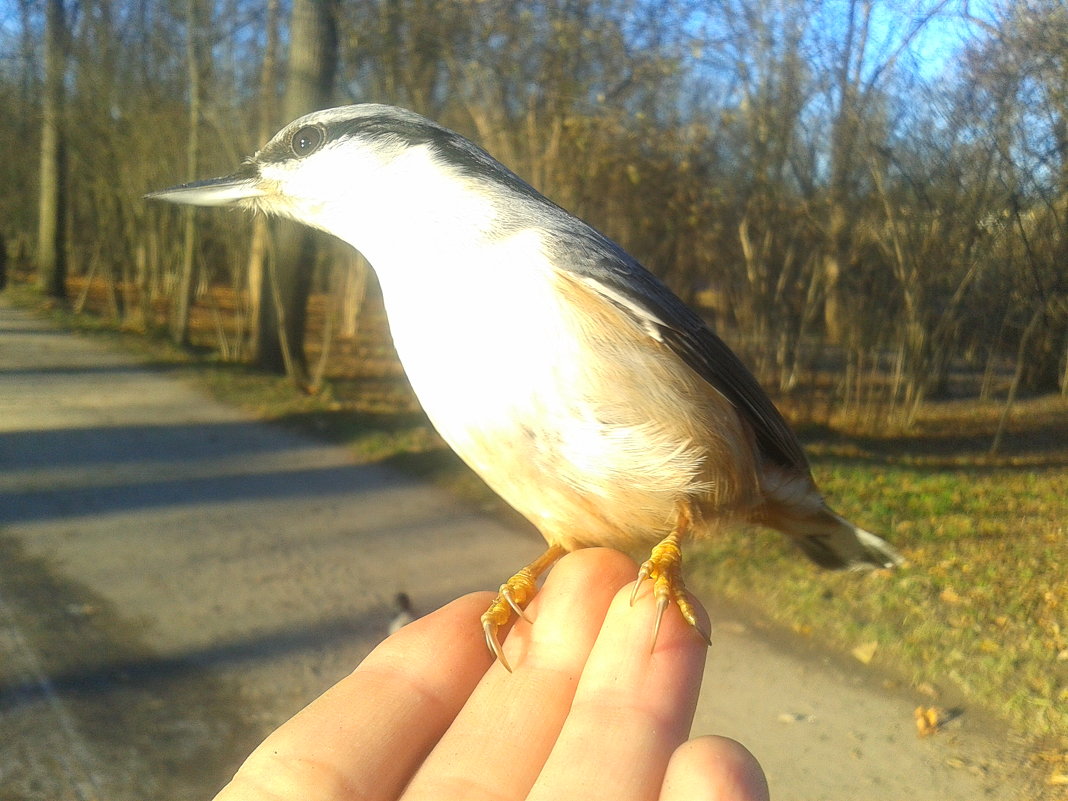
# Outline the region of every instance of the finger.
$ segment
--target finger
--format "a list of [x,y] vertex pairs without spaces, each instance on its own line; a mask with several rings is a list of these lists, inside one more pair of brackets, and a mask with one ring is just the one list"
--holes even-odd
[[[568,718],[529,799],[581,798],[586,799],[656,799],[671,754],[687,737],[696,705],[707,647],[674,608],[665,615],[654,650],[650,653],[651,627],[656,613],[652,594],[646,593],[633,608],[629,606],[630,587],[617,593],[579,682]],[[704,610],[695,607],[703,619]]]
[[490,593],[479,593],[462,598],[423,618],[412,622],[383,642],[349,675],[272,734],[246,761],[229,785],[217,796],[217,801],[255,801],[317,798],[323,801],[395,799],[430,750],[451,723],[490,664],[478,617],[493,597]]
[[737,742],[725,737],[709,736],[692,740],[679,747],[671,757],[658,801],[769,801],[770,795],[766,779],[760,765],[750,752]]
[[554,568],[527,611],[534,625],[518,620],[504,644],[514,672],[509,674],[499,664],[492,666],[453,725],[438,744],[405,793],[404,799],[428,799],[463,798],[467,800],[525,798],[553,744],[569,709],[576,684],[616,590],[635,574],[635,563],[616,551],[589,548],[566,555]]

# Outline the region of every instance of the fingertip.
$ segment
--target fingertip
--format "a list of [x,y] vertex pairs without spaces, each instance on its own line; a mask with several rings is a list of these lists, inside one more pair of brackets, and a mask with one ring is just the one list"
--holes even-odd
[[729,738],[718,736],[705,736],[688,741],[676,749],[669,761],[659,801],[770,801],[770,794],[766,778],[758,761],[743,745]]

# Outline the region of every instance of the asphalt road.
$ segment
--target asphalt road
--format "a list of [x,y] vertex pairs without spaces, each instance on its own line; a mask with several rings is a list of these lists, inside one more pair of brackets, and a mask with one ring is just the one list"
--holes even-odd
[[[381,467],[356,465],[344,450],[259,422],[212,399],[160,366],[146,365],[103,340],[63,332],[0,299],[0,800],[209,799],[261,737],[346,673],[386,634],[394,592],[405,590],[424,611],[471,590],[492,588],[542,549],[538,539],[471,510],[441,491]],[[714,641],[694,733],[723,733],[743,741],[765,765],[774,797],[782,801],[1018,799],[1017,751],[1002,730],[967,711],[945,731],[925,740],[916,737],[912,709],[931,700],[889,685],[867,667],[799,647],[729,612],[713,610]]]

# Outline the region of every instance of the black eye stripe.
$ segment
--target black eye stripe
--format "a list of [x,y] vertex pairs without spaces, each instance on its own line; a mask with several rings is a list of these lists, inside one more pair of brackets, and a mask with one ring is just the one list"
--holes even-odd
[[290,139],[290,144],[293,154],[299,158],[307,156],[319,149],[325,140],[325,131],[319,125],[308,125],[297,130]]

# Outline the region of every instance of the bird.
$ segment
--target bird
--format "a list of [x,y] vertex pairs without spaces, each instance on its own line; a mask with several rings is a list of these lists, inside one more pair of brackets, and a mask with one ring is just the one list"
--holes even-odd
[[540,578],[565,552],[602,545],[650,557],[641,563],[630,602],[649,579],[656,604],[652,643],[672,602],[701,638],[710,643],[710,634],[699,621],[682,574],[682,546],[714,537],[729,526],[756,525],[781,531],[821,568],[893,568],[904,560],[885,540],[838,515],[824,500],[796,435],[751,372],[704,320],[620,245],[555,203],[463,135],[407,109],[368,103],[315,111],[289,123],[231,174],[150,193],[149,199],[201,206],[232,206],[288,218],[333,235],[360,251],[378,275],[391,335],[407,377],[427,416],[447,444],[502,498],[535,525],[547,542],[546,551],[503,583],[481,621],[488,647],[509,671],[498,633],[532,601]]
[[395,633],[405,626],[412,622],[417,618],[417,614],[409,596],[405,592],[401,591],[394,596],[393,606],[397,610],[395,615],[391,619],[388,626],[388,633],[391,634]]

